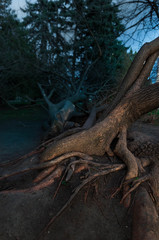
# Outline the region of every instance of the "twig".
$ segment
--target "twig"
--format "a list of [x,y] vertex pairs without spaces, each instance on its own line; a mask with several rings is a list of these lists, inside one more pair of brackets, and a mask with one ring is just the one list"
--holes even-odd
[[38,184],[32,187],[24,189],[20,189],[6,190],[0,192],[1,194],[14,193],[21,193],[32,192],[40,190],[49,186],[56,180],[54,179],[60,177],[64,169],[64,166],[61,166],[59,167],[51,174],[45,179]]
[[13,165],[19,162],[20,161],[30,157],[35,154],[42,152],[44,149],[44,148],[39,149],[39,147],[36,148],[36,149],[30,152],[29,153],[22,156],[10,162],[9,161],[5,163],[1,163],[0,166],[1,167],[6,167],[10,165]]
[[125,182],[125,178],[124,176],[120,184],[120,185],[111,196],[111,198],[115,198],[113,197],[120,192],[123,186],[124,180]]
[[125,168],[125,164],[115,164],[113,168],[112,166],[112,169],[104,170],[106,171],[101,171],[89,177],[85,180],[76,188],[74,192],[66,203],[57,213],[49,222],[45,228],[44,228],[40,234],[39,238],[39,240],[42,236],[48,229],[51,225],[56,219],[58,217],[62,214],[71,203],[72,201],[78,193],[86,184],[90,183],[90,182],[98,177],[106,175],[112,172],[115,172],[121,170]]
[[51,160],[47,162],[42,163],[36,166],[35,166],[21,170],[20,171],[5,175],[1,177],[0,176],[0,180],[6,179],[6,178],[17,175],[23,173],[33,170],[43,169],[44,168],[51,167],[58,164],[67,159],[71,157],[75,156],[88,159],[88,160],[92,160],[93,159],[92,157],[80,152],[70,152],[72,153],[68,153],[61,156],[53,160]]
[[131,189],[125,193],[122,198],[120,202],[120,203],[124,203],[123,202],[129,194],[135,190],[140,184],[150,179],[150,177],[151,176],[147,175],[145,176],[144,176],[140,178],[133,182],[133,187],[129,188]]
[[81,160],[76,160],[71,162],[67,167],[62,177],[56,190],[54,194],[53,199],[54,200],[57,195],[58,192],[62,182],[67,173],[73,163],[75,165],[80,164],[88,164],[92,165],[103,168],[108,168],[106,169],[111,168],[115,166],[112,164],[103,164],[87,160],[83,159],[79,159]]
[[57,195],[57,194],[59,190],[63,180],[66,174],[66,169],[60,181],[56,190],[54,194],[53,199],[54,200]]
[[0,96],[1,99],[6,102],[8,106],[15,110],[19,109],[16,107],[10,103],[9,104],[9,100],[8,102],[4,97]]

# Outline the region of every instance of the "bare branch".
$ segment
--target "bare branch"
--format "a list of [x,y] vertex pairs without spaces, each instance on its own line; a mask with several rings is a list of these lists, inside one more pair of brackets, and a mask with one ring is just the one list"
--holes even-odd
[[40,83],[37,83],[38,86],[44,99],[48,105],[49,107],[53,105],[53,104],[46,95],[46,94]]

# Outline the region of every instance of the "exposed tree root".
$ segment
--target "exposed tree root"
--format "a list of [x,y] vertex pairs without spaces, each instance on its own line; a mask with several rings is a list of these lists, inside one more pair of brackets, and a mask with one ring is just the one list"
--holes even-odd
[[[124,169],[127,166],[124,164],[116,164],[100,163],[92,160],[94,159],[86,154],[76,152],[70,152],[72,153],[67,153],[53,160],[48,161],[40,164],[36,166],[14,173],[3,176],[0,179],[1,180],[11,176],[33,170],[44,169],[37,177],[34,181],[34,183],[39,183],[27,189],[21,189],[5,190],[0,192],[4,194],[11,193],[29,193],[40,190],[53,184],[56,178],[62,177],[53,198],[53,200],[56,196],[62,183],[63,179],[69,180],[76,171],[79,165],[81,170],[84,165],[84,169],[93,169],[93,171],[89,171],[88,177],[76,188],[68,200],[55,216],[51,219],[47,225],[40,234],[39,238],[43,237],[42,236],[56,219],[58,217],[68,208],[72,201],[76,196],[83,188],[85,186],[90,183],[97,178],[108,174],[114,172]],[[122,199],[121,203],[127,204],[129,206],[131,198],[130,193],[136,189],[140,184],[147,180],[151,177],[149,175],[136,179],[124,178],[118,190],[118,193],[123,187],[126,191]],[[124,145],[123,149],[125,155],[125,148],[126,150],[126,156],[129,156],[129,150],[127,150],[125,141],[126,135],[126,129],[125,132],[123,131],[121,136],[118,141],[115,153],[121,145],[123,140],[125,145]],[[149,159],[145,159],[143,158],[141,162],[144,167],[151,163]],[[132,183],[131,189],[127,188],[130,182]],[[66,163],[67,160],[67,167],[63,165],[64,161]],[[81,158],[77,160],[75,157]],[[112,198],[117,192],[112,195]],[[150,231],[150,237],[152,234]],[[134,240],[138,240],[135,237]],[[156,240],[154,237],[152,240]],[[148,240],[148,238],[143,239]],[[93,174],[90,173],[93,172]]]
[[147,191],[144,187],[140,187],[137,192],[135,196],[135,201],[133,209],[133,223],[132,236],[132,240],[158,240],[159,238],[159,232],[158,227],[159,221],[158,214],[156,210],[155,206],[150,196]]
[[[123,127],[118,137],[119,137],[119,139],[117,143],[114,151],[116,155],[122,159],[125,163],[128,169],[125,179],[126,183],[129,179],[131,180],[139,175],[139,170],[142,174],[144,171],[144,169],[142,163],[139,159],[135,157],[127,147],[127,128],[125,127]],[[123,196],[121,201],[127,209],[130,205],[131,201],[131,197],[130,193],[136,189],[141,183],[149,179],[148,178],[146,175],[144,178],[140,178],[140,181],[134,181],[133,184],[136,184],[130,188],[128,184],[124,184],[123,189]]]
[[55,179],[60,177],[65,168],[64,166],[60,166],[47,177],[42,181],[36,185],[35,186],[24,189],[20,189],[6,190],[0,192],[0,193],[4,194],[13,193],[25,193],[37,191],[49,186],[54,183]]
[[150,175],[146,175],[144,176],[139,178],[133,181],[131,188],[124,194],[120,202],[121,203],[123,203],[125,199],[126,199],[128,195],[136,189],[137,189],[139,185],[146,181],[150,179]]
[[123,195],[125,195],[127,196],[125,197],[122,202],[119,203],[123,203],[123,204],[125,208],[129,208],[129,207],[131,203],[131,194],[129,193],[126,195],[127,194],[125,193],[129,192],[130,187],[128,186],[130,185],[124,185],[123,188]]
[[53,183],[54,183],[55,179],[61,177],[62,174],[65,168],[66,167],[62,166],[59,167],[52,172],[48,177],[35,186],[34,186],[28,190],[31,192],[37,191],[49,186]]
[[12,172],[11,174],[7,174],[1,177],[0,176],[0,180],[2,180],[9,177],[17,175],[23,173],[34,170],[42,169],[55,166],[55,165],[59,164],[64,161],[71,157],[74,157],[75,156],[83,158],[88,160],[92,160],[93,158],[90,156],[89,156],[86,154],[78,152],[70,152],[72,153],[68,153],[61,156],[51,161],[45,162],[32,167],[21,170],[16,172]]
[[[97,162],[81,159],[80,160],[76,160],[70,163],[67,167],[60,181],[56,191],[53,197],[54,200],[60,187],[62,182],[66,176],[66,180],[67,182],[68,180],[66,174],[67,176],[67,174],[69,171],[72,165],[76,166],[80,164],[81,164],[82,167],[80,167],[80,171],[79,172],[79,168],[77,168],[79,173],[81,171],[87,168],[89,168],[89,165],[93,165],[93,167],[97,167],[101,169],[100,170],[107,169],[111,169],[116,166],[112,164],[102,164]],[[74,168],[75,174],[77,171],[76,172]],[[100,169],[95,169],[98,170]]]
[[46,162],[41,164],[42,165],[46,165],[48,167],[59,164],[63,161],[71,157],[76,157],[74,156],[82,158],[89,160],[93,160],[94,159],[90,156],[84,153],[78,152],[71,152],[69,153],[63,154],[63,155],[55,159],[54,159],[51,161]]
[[119,135],[119,139],[115,148],[115,154],[121,158],[125,163],[128,169],[127,174],[125,178],[125,180],[131,179],[138,176],[138,165],[135,156],[128,150],[127,145],[127,128],[123,128],[120,134]]
[[[127,128],[144,114],[149,112],[159,107],[159,83],[148,86],[141,87],[149,75],[153,65],[159,53],[159,37],[153,41],[144,45],[136,56],[125,77],[121,85],[121,90],[105,113],[107,117],[90,128],[94,123],[97,109],[93,108],[91,114],[82,128],[72,129],[58,136],[43,143],[34,151],[13,162],[0,165],[3,166],[13,164],[20,160],[30,157],[35,154],[40,153],[41,161],[38,165],[9,174],[0,177],[0,180],[33,170],[39,169],[43,170],[34,180],[35,185],[27,189],[3,191],[0,193],[30,192],[39,190],[51,185],[55,180],[63,175],[54,196],[54,199],[64,178],[69,181],[74,173],[79,172],[83,169],[88,169],[88,174],[81,184],[76,188],[66,203],[49,222],[45,228],[41,233],[40,238],[59,215],[68,207],[81,189],[88,184],[97,178],[108,174],[114,172],[118,171],[127,167],[128,171],[118,190],[112,196],[112,197],[123,188],[124,195],[120,201],[129,207],[131,197],[131,193],[140,186],[135,199],[133,225],[133,236],[132,240],[155,240],[159,239],[158,231],[155,229],[158,222],[158,216],[156,208],[159,209],[159,173],[159,164],[155,163],[150,176],[149,174],[136,179],[140,173],[144,172],[144,167],[151,163],[150,159],[144,159],[140,160],[134,156],[127,146]],[[100,156],[104,156],[105,152],[109,156],[113,156],[114,154],[124,161],[124,164],[103,164],[93,161],[93,155]],[[66,101],[62,101],[58,104],[52,104],[49,99],[44,93],[43,89],[39,86],[42,93],[48,105],[54,119],[59,110],[64,106]],[[156,207],[145,188],[141,187],[140,184],[149,180],[156,204]],[[68,118],[65,118],[62,124],[63,127]],[[76,94],[75,99],[80,98]]]
[[123,184],[125,180],[125,177],[124,177],[121,182],[119,187],[112,193],[111,198],[113,198],[122,190]]
[[94,180],[98,177],[106,175],[110,173],[115,172],[121,170],[125,168],[125,165],[123,164],[115,164],[114,167],[113,167],[110,169],[98,172],[99,173],[96,173],[89,177],[85,180],[76,188],[74,192],[66,203],[55,216],[51,219],[47,225],[43,230],[40,235],[39,238],[39,240],[42,236],[48,229],[51,225],[57,218],[58,217],[63,213],[72,202],[72,201],[79,192],[84,186]]
[[[47,168],[41,172],[34,180],[34,183],[38,183],[38,184],[32,187],[25,189],[21,189],[17,190],[15,189],[11,190],[7,190],[1,191],[1,193],[26,192],[36,191],[46,187],[52,184],[55,180],[55,179],[60,177],[64,169],[65,169],[63,176],[61,181],[62,181],[65,176],[66,181],[68,181],[76,170],[77,167],[78,171],[78,172],[84,169],[89,168],[92,166],[97,173],[90,176],[84,181],[84,185],[88,182],[92,181],[92,177],[95,178],[102,175],[103,174],[103,170],[106,171],[106,174],[113,171],[113,172],[122,169],[126,167],[125,164],[113,164],[101,163],[92,161],[92,157],[89,156],[85,154],[76,152],[78,153],[72,153],[66,154],[54,160],[48,162],[42,163],[36,166],[25,169],[24,169],[20,171],[5,175],[1,177],[0,176],[0,180],[3,180],[9,177],[24,173],[29,171]],[[113,194],[112,197],[116,195],[115,194],[121,190],[122,186],[128,186],[128,183],[133,181],[133,186],[129,189],[126,188],[126,192],[123,197],[121,201],[122,202],[124,201],[129,194],[133,191],[143,182],[149,179],[151,177],[148,175],[135,180],[131,179],[129,179],[124,183],[125,177],[123,180],[119,188],[116,193]],[[70,158],[71,162],[68,164],[66,168],[62,165],[60,166],[58,165],[62,163],[62,161],[67,159]],[[151,163],[150,162],[144,159],[142,159],[142,164],[146,166]],[[84,158],[82,159],[76,160],[75,158],[73,159],[69,157],[75,156],[82,157]],[[81,165],[80,170],[78,169],[77,165]],[[61,184],[61,182],[60,182],[59,186],[57,190],[57,192]],[[54,198],[55,196],[58,193],[55,193]],[[71,169],[71,174],[70,172]]]
[[156,206],[158,213],[159,211],[159,162],[156,162],[152,167],[150,180],[150,184],[153,194],[153,196],[156,202]]
[[39,174],[38,175],[34,180],[33,182],[36,183],[41,181],[53,172],[56,167],[57,166],[52,166],[54,167],[50,167],[44,170]]
[[8,167],[8,166],[16,164],[21,161],[25,159],[27,159],[32,156],[36,154],[38,154],[44,151],[44,147],[40,146],[38,147],[34,150],[16,159],[12,161],[8,161],[0,164],[0,167]]

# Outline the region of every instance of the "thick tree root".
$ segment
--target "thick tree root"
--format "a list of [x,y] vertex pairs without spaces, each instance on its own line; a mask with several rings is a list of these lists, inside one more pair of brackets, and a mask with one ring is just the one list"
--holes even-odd
[[159,221],[158,214],[156,210],[155,206],[150,196],[145,188],[141,187],[140,187],[137,192],[135,197],[135,201],[133,209],[133,221],[132,236],[132,240],[158,240],[159,238],[159,232],[158,227]]
[[[33,182],[38,184],[32,187],[27,189],[18,190],[0,191],[4,193],[15,192],[22,192],[35,191],[46,187],[52,184],[56,178],[58,178],[62,173],[61,171],[65,169],[65,171],[64,176],[66,181],[67,181],[72,177],[73,173],[78,173],[83,170],[91,168],[91,167],[98,172],[102,171],[105,169],[109,170],[113,169],[116,167],[126,168],[125,164],[109,164],[92,161],[93,158],[85,154],[76,152],[72,152],[74,153],[70,153],[62,155],[62,156],[50,161],[42,163],[38,165],[9,174],[3,175],[5,176],[0,177],[0,181],[10,177],[20,174],[39,169],[44,169],[34,180]],[[127,197],[129,193],[133,191],[136,187],[137,186],[139,185],[148,178],[144,177],[137,180],[134,180],[134,188],[133,188],[128,191],[128,188],[123,198],[123,200]],[[142,159],[142,163],[144,167],[150,164],[150,161],[146,159]],[[133,179],[128,179],[124,185],[124,186],[130,184],[128,183],[133,181]],[[67,163],[67,167],[64,167],[63,163],[64,161],[68,161]],[[75,156],[81,157],[77,161],[76,158],[71,158]],[[120,191],[123,184],[123,181],[119,189]]]
[[[106,170],[102,170],[90,176],[81,183],[75,190],[69,199],[66,203],[55,216],[51,219],[47,225],[43,230],[40,235],[38,239],[40,239],[43,235],[53,223],[69,206],[72,202],[72,201],[79,192],[79,191],[83,189],[83,187],[94,180],[98,177],[106,175],[110,173],[115,172],[121,170],[125,168],[125,164],[102,164],[91,161],[91,162],[87,160],[78,160],[69,164],[64,174],[56,191],[54,195],[54,199],[56,196],[62,181],[67,172],[71,165],[71,164],[75,164],[84,163],[90,164],[94,166],[102,168],[106,168]],[[141,178],[137,180],[136,179],[134,186],[137,186],[137,182],[138,184],[138,185],[149,179],[149,176],[145,176]],[[135,188],[133,189],[127,193],[123,199],[124,202],[124,200]],[[123,180],[120,187],[120,191],[123,184]],[[145,162],[145,165],[147,165],[147,162]]]
[[155,197],[157,204],[157,208],[159,212],[159,161],[157,162],[152,166],[151,175],[150,181],[151,187],[152,190]]
[[115,148],[115,154],[122,159],[125,163],[128,169],[127,176],[126,174],[125,180],[131,179],[138,176],[138,166],[137,161],[134,155],[128,150],[127,145],[127,128],[123,128],[120,134],[119,135],[119,139]]

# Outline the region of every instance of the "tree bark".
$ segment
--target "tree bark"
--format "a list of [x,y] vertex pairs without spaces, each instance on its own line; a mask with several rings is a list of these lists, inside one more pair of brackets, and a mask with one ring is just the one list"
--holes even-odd
[[132,240],[158,240],[159,238],[159,232],[158,227],[159,221],[158,214],[156,210],[155,206],[147,191],[144,187],[140,187],[137,192],[135,198],[135,200],[133,210],[133,217],[132,236]]
[[[158,195],[159,181],[158,174],[159,164],[154,164],[151,173],[147,176],[141,176],[141,179],[136,178],[139,173],[143,171],[144,164],[137,159],[127,147],[127,130],[130,125],[144,114],[153,110],[159,107],[159,83],[148,86],[142,87],[145,80],[149,76],[150,72],[159,52],[159,38],[156,38],[155,40],[144,45],[136,56],[121,85],[121,90],[117,95],[112,104],[106,111],[107,115],[104,120],[95,124],[92,128],[86,129],[73,135],[64,138],[49,144],[41,155],[41,161],[47,163],[42,163],[38,165],[38,169],[46,167],[51,169],[45,169],[34,182],[41,180],[43,182],[33,188],[34,190],[38,190],[53,182],[55,178],[60,176],[65,168],[63,178],[70,168],[71,164],[79,163],[80,159],[81,157],[87,167],[93,158],[89,155],[96,155],[101,156],[105,154],[109,156],[115,155],[125,162],[128,170],[124,180],[121,185],[126,192],[121,200],[130,200],[130,193],[140,185],[144,181],[150,180],[151,189],[155,198],[159,203],[159,193]],[[157,211],[159,208],[159,204],[156,204],[157,210],[147,191],[143,188],[140,188],[137,194],[134,207],[133,234],[132,240],[136,240],[140,239],[147,240],[149,239],[154,240],[158,240],[155,230],[158,223],[158,216]],[[104,170],[96,169],[97,173],[89,175],[76,189],[68,201],[59,212],[60,214],[79,191],[87,184],[98,177],[115,171],[114,166],[110,166],[113,168]],[[83,128],[88,128],[95,118],[96,111],[94,108],[89,118]],[[77,156],[79,160],[73,161],[69,158]],[[78,95],[72,97],[72,101],[78,99]],[[126,166],[122,163],[121,166],[117,170],[122,169]],[[132,188],[129,187],[129,183],[132,183]],[[60,102],[58,106],[59,107],[64,102]],[[64,166],[63,161],[68,165]],[[94,162],[94,164],[99,164],[101,163]],[[5,178],[9,176],[5,176],[0,179]],[[71,170],[71,174],[73,174],[73,170]],[[59,156],[59,158],[54,159]]]
[[154,40],[148,43],[145,43],[141,48],[138,53],[135,57],[133,62],[128,70],[128,71],[123,80],[119,89],[118,93],[116,97],[110,106],[106,111],[105,115],[108,115],[111,111],[111,110],[115,108],[116,106],[124,96],[126,93],[126,92],[130,90],[135,82],[139,82],[137,81],[142,75],[142,79],[147,78],[149,75],[153,65],[158,55],[159,47],[159,37]]
[[118,106],[110,113],[108,117],[103,120],[102,122],[98,123],[93,127],[89,129],[63,139],[61,141],[51,144],[44,152],[41,157],[42,161],[47,161],[52,159],[67,152],[74,151],[79,151],[85,153],[89,155],[104,155],[105,152],[109,155],[112,155],[112,150],[109,148],[114,138],[122,131],[123,127],[127,128],[142,115],[152,110],[157,108],[159,105],[159,85],[157,82],[156,84],[149,86],[143,88],[137,91],[133,96],[124,98]]

